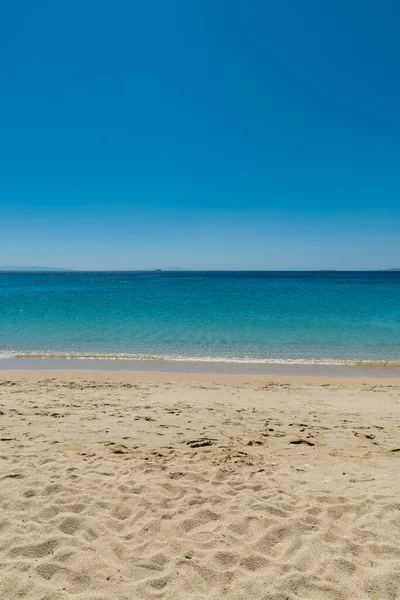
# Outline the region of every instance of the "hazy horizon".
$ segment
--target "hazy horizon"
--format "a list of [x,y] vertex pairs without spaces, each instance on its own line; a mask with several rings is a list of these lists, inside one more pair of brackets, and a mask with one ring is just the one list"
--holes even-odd
[[73,269],[68,267],[48,266],[30,266],[20,265],[0,266],[0,272],[59,272],[116,272],[150,272],[157,271],[170,272],[191,271],[202,272],[200,271],[211,272],[256,272],[363,272],[386,271],[393,272],[400,271],[400,268],[368,269],[290,269],[188,269],[179,267],[171,268],[157,268],[141,269],[137,268],[117,269],[86,269],[88,268]]

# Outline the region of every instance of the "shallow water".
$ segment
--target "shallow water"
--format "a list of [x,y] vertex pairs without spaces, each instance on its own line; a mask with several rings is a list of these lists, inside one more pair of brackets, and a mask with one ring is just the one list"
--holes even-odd
[[400,272],[106,272],[64,273],[0,273],[0,358],[84,358],[121,360],[196,361],[219,363],[305,365],[371,365],[396,367],[400,365]]

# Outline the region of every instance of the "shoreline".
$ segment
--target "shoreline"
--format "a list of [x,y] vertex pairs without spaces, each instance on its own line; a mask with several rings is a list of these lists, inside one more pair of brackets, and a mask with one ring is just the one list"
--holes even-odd
[[11,371],[34,371],[117,372],[210,375],[267,376],[282,376],[289,377],[293,376],[308,377],[364,377],[382,379],[400,378],[400,366],[372,364],[347,365],[343,364],[310,364],[223,362],[201,361],[140,359],[140,360],[115,359],[67,358],[0,358],[0,372]]
[[305,374],[296,374],[210,373],[195,372],[187,373],[152,371],[93,370],[83,369],[79,370],[69,369],[34,369],[28,370],[22,369],[0,370],[0,385],[18,385],[24,382],[62,384],[67,381],[73,381],[84,386],[88,385],[101,386],[110,384],[123,387],[140,385],[161,386],[199,386],[206,389],[209,385],[246,388],[256,386],[272,386],[295,388],[299,386],[310,389],[328,388],[337,389],[354,389],[356,394],[361,387],[366,386],[370,388],[393,390],[400,389],[400,375],[386,378],[370,374],[347,375]]

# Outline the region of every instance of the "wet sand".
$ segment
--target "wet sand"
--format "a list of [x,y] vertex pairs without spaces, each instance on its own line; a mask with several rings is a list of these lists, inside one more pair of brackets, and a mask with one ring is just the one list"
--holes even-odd
[[16,358],[0,358],[0,371],[15,370],[28,371],[32,370],[103,371],[114,371],[133,372],[198,374],[280,376],[302,376],[349,377],[400,378],[400,368],[399,364],[383,363],[338,364],[296,363],[234,362],[190,360],[146,359],[135,360],[131,359],[117,359],[69,358],[20,357]]

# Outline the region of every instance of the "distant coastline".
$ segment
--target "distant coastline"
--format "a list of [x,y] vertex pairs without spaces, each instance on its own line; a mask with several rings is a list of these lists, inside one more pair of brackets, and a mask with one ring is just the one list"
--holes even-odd
[[74,269],[56,267],[36,266],[0,266],[0,272],[72,272]]

